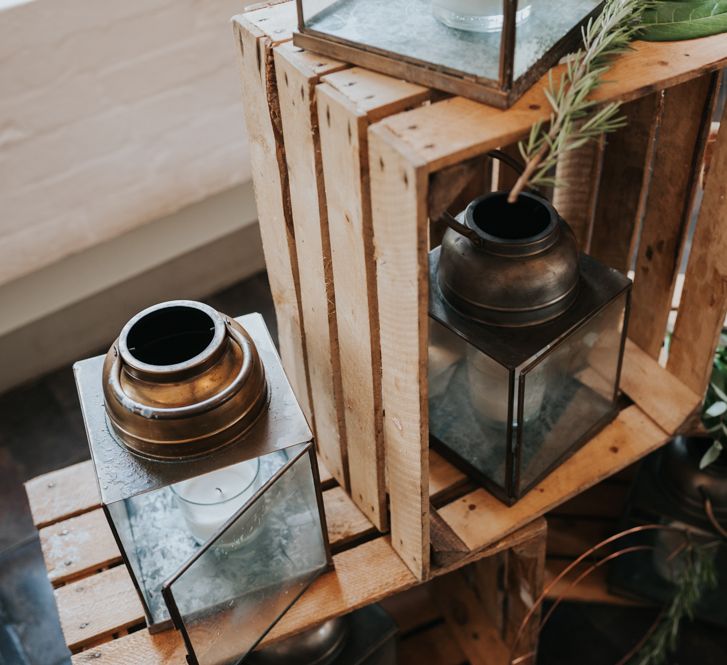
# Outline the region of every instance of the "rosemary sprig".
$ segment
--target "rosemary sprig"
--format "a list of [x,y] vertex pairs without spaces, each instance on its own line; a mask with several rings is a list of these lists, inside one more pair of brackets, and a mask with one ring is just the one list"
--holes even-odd
[[640,28],[640,19],[643,12],[650,4],[644,0],[607,0],[602,11],[595,19],[591,18],[582,30],[583,47],[569,58],[557,84],[551,73],[545,94],[552,110],[547,132],[542,121],[537,122],[531,129],[528,139],[518,145],[526,166],[507,198],[513,204],[525,186],[555,184],[549,175],[561,154],[577,148],[605,133],[611,132],[625,125],[625,120],[618,115],[620,103],[609,103],[588,117],[596,102],[589,99],[590,95],[601,83],[601,77],[609,67],[608,59],[625,51]]
[[631,662],[635,665],[661,665],[666,662],[667,656],[676,649],[680,623],[684,617],[693,618],[696,606],[705,591],[716,587],[717,580],[713,548],[716,543],[709,545],[689,545],[682,554],[684,565],[677,579],[675,596],[661,618],[658,625],[638,654]]

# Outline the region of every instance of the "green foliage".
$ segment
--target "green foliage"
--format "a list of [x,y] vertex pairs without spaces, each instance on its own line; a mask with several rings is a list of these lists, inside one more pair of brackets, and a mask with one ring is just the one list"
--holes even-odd
[[680,2],[671,0],[657,1],[652,8],[646,10],[643,15],[642,21],[645,26],[639,38],[654,41],[671,41],[691,39],[721,33],[727,31],[727,0],[689,0]]
[[700,468],[704,468],[715,461],[727,446],[727,335],[723,330],[714,358],[711,379],[706,394],[702,412],[702,421],[706,430],[713,439],[713,444],[706,452],[700,462]]
[[582,31],[582,48],[568,58],[566,69],[556,81],[552,75],[545,94],[552,111],[547,132],[542,122],[535,123],[527,140],[518,144],[521,154],[526,163],[525,171],[512,190],[509,200],[514,201],[522,189],[529,185],[543,185],[554,184],[550,174],[562,154],[579,147],[605,133],[611,132],[625,125],[624,119],[618,116],[620,104],[611,102],[593,113],[596,103],[589,98],[602,82],[602,75],[609,69],[609,60],[614,56],[625,51],[639,30],[641,15],[650,4],[642,0],[607,0],[601,13],[595,18],[590,19]]
[[630,662],[634,665],[661,665],[666,662],[667,655],[676,648],[680,624],[684,617],[692,618],[697,604],[705,591],[717,587],[717,578],[714,559],[713,545],[701,546],[690,544],[681,556],[684,557],[684,565],[677,579],[676,591],[671,603],[664,612],[656,628],[640,651]]

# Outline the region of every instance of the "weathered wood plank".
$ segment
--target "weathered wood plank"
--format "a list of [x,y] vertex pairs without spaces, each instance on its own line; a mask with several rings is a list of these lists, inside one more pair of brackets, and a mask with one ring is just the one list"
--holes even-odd
[[315,88],[321,76],[346,67],[343,63],[302,51],[289,42],[274,49],[276,80],[289,181],[291,210],[298,267],[303,327],[305,335],[309,377],[316,428],[316,441],[319,454],[341,486],[348,487],[347,451],[338,331],[331,265],[331,250],[318,133],[318,119],[315,100]]
[[49,578],[54,587],[121,562],[122,558],[104,512],[100,508],[40,529],[39,533],[41,546]]
[[637,405],[667,433],[675,433],[695,411],[701,402],[701,397],[694,392],[671,373],[663,368],[650,356],[627,338],[626,342],[621,380],[621,388]]
[[442,508],[438,512],[463,541],[472,549],[487,546],[492,540],[520,527],[525,523],[544,513],[656,449],[666,441],[668,436],[636,406],[631,406],[621,412],[613,422],[526,495],[511,507],[505,506],[483,489],[479,489]]
[[372,118],[402,110],[425,100],[429,92],[423,88],[357,68],[353,68],[325,76],[317,89],[318,120],[323,174],[325,182],[332,255],[332,271],[339,333],[345,417],[348,439],[351,494],[357,504],[379,529],[386,529],[387,523],[381,389],[381,358],[379,350],[379,324],[369,182],[368,147],[367,130]]
[[376,257],[381,338],[384,429],[390,498],[392,539],[395,548],[418,577],[425,578],[429,571],[428,460],[427,342],[428,336],[427,296],[428,290],[427,259],[428,243],[427,220],[427,196],[428,178],[423,163],[409,161],[394,144],[397,139],[380,123],[369,131],[372,206]]
[[[531,125],[540,120],[546,121],[551,111],[544,94],[548,79],[548,73],[508,110],[501,110],[458,97],[449,99],[386,119],[382,123],[404,143],[413,157],[426,164],[429,172],[434,172],[446,167],[480,155],[499,146],[510,144],[525,135]],[[603,103],[614,100],[629,101],[696,77],[702,73],[719,69],[727,63],[727,45],[721,34],[706,38],[676,42],[635,42],[632,49],[617,58],[607,74],[608,83],[598,88],[594,98]],[[561,69],[555,68],[552,75],[557,76]]]
[[[549,559],[546,564],[545,581],[547,591],[546,598],[553,600],[561,599],[565,601],[600,603],[624,606],[644,606],[644,603],[609,593],[607,584],[605,567],[596,568],[591,574],[574,586],[570,585],[572,581],[580,572],[572,573],[568,576],[551,587],[552,582],[571,562],[570,560],[556,559]],[[577,571],[585,570],[581,565]]]
[[106,571],[66,585],[55,590],[55,594],[62,630],[69,649],[76,651],[105,637],[111,637],[114,633],[145,621],[142,605],[125,566],[117,566]]
[[[418,585],[418,580],[392,548],[388,538],[380,537],[334,555],[335,570],[320,577],[301,597],[263,641],[262,646],[269,644],[333,618]],[[141,605],[125,566],[118,566],[77,582],[73,582],[57,590],[56,597],[63,628],[70,648],[77,649],[87,645],[95,645],[98,641],[143,620]],[[170,639],[182,640],[175,632],[165,632],[151,636],[139,643],[138,638],[130,642],[130,648],[143,648],[149,655],[149,664],[178,662],[172,659],[155,661],[152,656],[179,653],[171,646]],[[474,553],[473,558],[484,557],[509,548],[532,537],[533,528],[540,529],[539,524],[525,528],[498,541],[485,551]],[[124,637],[105,644],[94,646],[95,658],[102,658],[108,648],[112,654],[120,653],[118,643],[128,639]],[[100,611],[99,606],[103,598],[111,599],[114,607]],[[438,569],[435,574],[444,574],[452,569]],[[464,559],[457,567],[470,562]],[[95,617],[94,612],[104,616]]]
[[445,576],[436,578],[432,583],[432,590],[436,603],[441,609],[450,632],[471,665],[506,665],[509,661],[509,650],[476,594],[465,578],[464,571],[456,571]]
[[724,228],[727,215],[727,111],[723,115],[716,142],[693,240],[678,314],[670,346],[667,368],[699,395],[703,395],[710,377],[714,350],[727,312],[727,233]]
[[632,295],[632,306],[629,322],[629,337],[653,358],[658,358],[664,341],[676,278],[678,274],[702,164],[715,101],[718,74],[708,74],[664,91],[663,105],[639,244]]
[[424,631],[403,640],[399,643],[398,658],[399,665],[421,665],[425,663],[429,665],[463,665],[467,664],[467,658],[459,645],[454,639],[450,630],[447,625],[442,623],[434,626]]
[[644,208],[645,195],[654,151],[657,128],[661,112],[661,93],[653,93],[623,106],[623,114],[628,124],[606,138],[602,156],[601,174],[595,208],[589,251],[592,256],[609,266],[626,273],[630,269]]
[[25,487],[29,502],[34,524],[39,528],[70,517],[86,512],[98,507],[100,503],[99,490],[92,463],[90,460],[39,476],[25,483]]
[[[310,391],[305,341],[300,302],[300,287],[293,225],[291,215],[288,180],[274,71],[272,49],[277,44],[256,26],[249,13],[235,17],[233,24],[239,49],[242,87],[246,123],[249,135],[254,187],[264,253],[277,318],[280,355],[288,377],[304,412],[315,430]],[[281,41],[290,38],[290,33],[283,27],[279,27]],[[266,18],[256,12],[254,21]]]
[[586,253],[590,252],[595,214],[602,171],[605,141],[603,137],[599,140],[591,141],[577,149],[568,151],[558,159],[555,176],[557,184],[553,194],[553,205],[573,231],[580,250]]

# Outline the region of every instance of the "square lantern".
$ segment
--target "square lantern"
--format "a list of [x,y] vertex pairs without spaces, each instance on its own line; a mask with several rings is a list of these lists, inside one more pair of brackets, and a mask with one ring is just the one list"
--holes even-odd
[[129,321],[107,354],[79,362],[74,368],[87,434],[106,515],[140,597],[151,632],[174,626],[182,632],[191,664],[205,665],[240,662],[305,590],[331,563],[312,435],[283,370],[265,324],[258,313],[232,319],[199,302],[175,301],[148,308]]
[[509,505],[521,497],[616,415],[631,282],[627,277],[578,252],[573,233],[548,202],[534,194],[522,193],[515,204],[506,203],[507,193],[492,193],[475,200],[445,234],[441,246],[430,252],[429,345],[428,383],[430,441],[439,452]]
[[580,45],[580,26],[602,6],[602,0],[560,0],[557,4],[547,0],[297,0],[298,32],[293,35],[294,43],[304,48],[406,80],[477,100],[501,108],[509,107],[558,60]]

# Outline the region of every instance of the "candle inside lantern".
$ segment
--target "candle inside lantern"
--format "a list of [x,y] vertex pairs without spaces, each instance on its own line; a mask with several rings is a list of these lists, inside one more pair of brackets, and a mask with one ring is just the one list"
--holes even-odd
[[171,487],[191,535],[198,544],[203,544],[238,510],[251,499],[260,485],[259,459],[247,461],[177,483]]
[[[503,0],[432,0],[432,10],[435,17],[447,26],[462,30],[476,32],[493,32],[502,30],[504,21],[503,10]],[[531,11],[531,3],[525,0],[522,8],[518,8],[516,15],[516,24],[521,22],[529,16]]]

